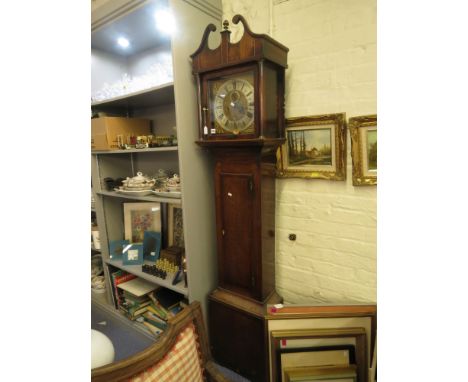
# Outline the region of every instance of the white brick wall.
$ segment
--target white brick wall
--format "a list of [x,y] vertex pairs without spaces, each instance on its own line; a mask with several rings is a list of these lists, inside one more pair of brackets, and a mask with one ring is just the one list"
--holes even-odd
[[[231,19],[234,14],[239,13],[245,17],[254,32],[268,34],[289,48],[288,61],[289,67],[286,72],[286,117],[345,112],[348,117],[377,113],[376,78],[376,0],[256,0],[223,0],[224,18]],[[347,182],[317,180],[287,179],[277,180],[277,202],[276,282],[277,290],[287,303],[310,303],[314,300],[337,303],[358,301],[365,302],[376,302],[376,187],[352,187],[349,133],[348,135]],[[232,41],[237,41],[242,34],[242,28],[233,25]],[[295,233],[297,238],[295,242],[288,240],[289,233]]]

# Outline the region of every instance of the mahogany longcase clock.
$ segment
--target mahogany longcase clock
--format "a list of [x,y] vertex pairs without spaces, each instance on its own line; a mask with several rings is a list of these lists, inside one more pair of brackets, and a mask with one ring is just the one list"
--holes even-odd
[[232,44],[230,38],[229,23],[224,20],[220,46],[213,50],[208,47],[208,35],[217,29],[213,24],[208,25],[204,33],[200,47],[191,55],[193,72],[197,81],[199,109],[199,145],[208,148],[214,154],[215,164],[214,172],[215,182],[216,227],[219,287],[209,295],[209,325],[213,356],[218,362],[232,368],[254,381],[263,381],[268,379],[268,353],[266,349],[265,326],[266,304],[281,302],[281,298],[275,290],[275,170],[277,149],[284,141],[284,95],[288,48],[266,35],[253,33],[242,16],[236,14],[232,20],[236,25],[240,20],[244,27],[244,34],[239,42]]

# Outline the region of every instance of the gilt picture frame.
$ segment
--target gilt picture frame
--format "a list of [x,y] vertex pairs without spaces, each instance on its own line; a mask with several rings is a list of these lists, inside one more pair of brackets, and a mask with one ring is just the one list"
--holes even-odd
[[124,203],[124,220],[125,240],[127,240],[131,243],[143,243],[144,239],[144,234],[146,231],[161,232],[161,204],[157,202],[136,202],[134,203]]
[[377,185],[377,115],[368,115],[355,117],[349,119],[349,126],[351,141],[352,172],[353,186],[368,186]]
[[298,117],[286,119],[285,137],[287,141],[278,149],[277,158],[277,177],[282,178],[294,178],[338,180],[342,181],[346,179],[346,116],[344,112],[332,114]]

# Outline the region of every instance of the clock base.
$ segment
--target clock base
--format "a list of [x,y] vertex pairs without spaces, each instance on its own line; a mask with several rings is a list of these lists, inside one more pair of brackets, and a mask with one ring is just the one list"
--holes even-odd
[[253,382],[269,382],[269,364],[268,341],[265,316],[267,312],[267,305],[282,303],[282,299],[274,290],[265,302],[259,302],[223,289],[218,288],[209,295],[209,327],[211,348],[212,354],[217,363],[233,370]]

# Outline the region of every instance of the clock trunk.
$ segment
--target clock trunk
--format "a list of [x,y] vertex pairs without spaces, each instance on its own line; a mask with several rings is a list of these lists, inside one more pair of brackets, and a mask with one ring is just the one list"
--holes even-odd
[[219,286],[223,288],[258,301],[265,301],[274,289],[275,269],[274,259],[275,245],[275,187],[274,168],[276,160],[275,153],[276,147],[253,147],[247,148],[235,148],[213,149],[215,160],[215,182]]

